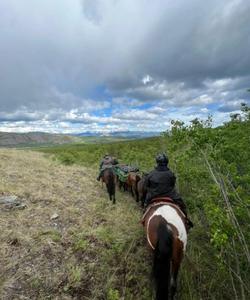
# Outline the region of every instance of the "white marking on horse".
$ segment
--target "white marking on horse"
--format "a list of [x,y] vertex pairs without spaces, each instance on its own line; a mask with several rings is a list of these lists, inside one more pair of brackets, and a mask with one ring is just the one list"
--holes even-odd
[[[161,216],[169,223],[176,227],[176,228],[178,232],[178,237],[183,243],[184,247],[184,251],[185,251],[187,242],[187,232],[184,224],[181,217],[179,215],[173,207],[169,205],[163,205],[155,210],[155,211],[150,218],[148,222],[147,231],[147,238],[148,236],[148,230],[149,224],[151,220],[154,216]],[[149,245],[154,249],[149,239],[148,237]]]

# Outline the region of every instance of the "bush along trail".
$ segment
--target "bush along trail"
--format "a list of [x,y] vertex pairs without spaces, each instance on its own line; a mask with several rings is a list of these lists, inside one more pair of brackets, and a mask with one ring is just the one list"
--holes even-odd
[[151,258],[145,246],[146,244],[142,227],[139,223],[141,212],[129,195],[117,194],[117,204],[113,205],[108,199],[107,193],[96,180],[96,171],[82,166],[65,166],[51,159],[45,158],[43,154],[29,151],[11,150],[0,150],[0,164],[1,172],[0,193],[1,197],[13,196],[26,206],[21,209],[0,204],[0,244],[0,290],[1,300],[22,299],[105,299],[113,300],[120,299],[151,299],[151,285],[150,278]]

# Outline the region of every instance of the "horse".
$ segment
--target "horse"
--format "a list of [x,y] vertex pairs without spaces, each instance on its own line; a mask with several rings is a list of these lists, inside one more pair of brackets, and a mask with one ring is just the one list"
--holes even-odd
[[117,174],[116,181],[120,191],[122,191],[123,188],[123,192],[127,191],[127,185],[126,180],[127,182],[127,177],[123,176],[122,178],[121,175]]
[[177,205],[173,203],[172,199],[168,198],[158,198],[153,200],[153,203],[149,205],[143,217],[142,222],[146,231],[148,245],[153,253],[153,276],[156,287],[156,300],[166,300],[170,299],[173,300],[177,287],[177,278],[179,269],[185,252],[187,241],[187,236],[186,217]]
[[130,191],[133,197],[135,196],[136,198],[136,202],[138,202],[139,201],[139,197],[137,188],[137,184],[140,180],[141,178],[139,174],[135,172],[129,172],[126,183],[128,188]]
[[113,205],[114,204],[116,203],[115,194],[116,176],[116,175],[112,167],[109,168],[107,168],[103,171],[102,180],[106,185],[107,191],[108,192],[110,201],[114,200],[113,201]]
[[146,176],[142,176],[142,177],[137,183],[138,200],[139,201],[141,202],[141,207],[144,207],[145,200],[147,191],[146,192],[145,186],[145,182]]
[[127,185],[126,183],[127,179],[127,175],[128,176],[126,172],[123,171],[123,168],[127,165],[123,165],[121,164],[117,166],[116,166],[115,170],[116,176],[116,181],[120,191],[123,189],[124,193],[127,189]]

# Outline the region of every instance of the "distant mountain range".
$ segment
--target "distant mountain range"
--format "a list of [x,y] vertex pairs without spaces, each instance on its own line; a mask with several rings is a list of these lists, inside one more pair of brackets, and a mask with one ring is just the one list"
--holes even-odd
[[76,142],[82,142],[82,138],[74,136],[70,135],[58,134],[54,134],[39,132],[20,133],[16,133],[0,132],[0,147],[4,147],[25,146],[46,145],[55,144],[64,144]]
[[158,136],[160,135],[160,132],[152,132],[134,131],[116,131],[112,132],[105,133],[101,132],[86,132],[75,134],[75,136],[85,137],[89,136],[94,137],[101,137],[105,136],[110,137],[114,137],[131,138],[142,138]]
[[40,132],[16,133],[0,132],[0,147],[31,146],[53,145],[75,143],[85,143],[86,141],[83,137],[90,137],[95,138],[93,142],[98,142],[99,138],[103,140],[103,137],[109,141],[120,139],[135,139],[151,137],[160,135],[160,132],[152,132],[130,131],[120,131],[118,132],[111,132],[107,133],[99,132],[86,132],[74,134],[55,134]]

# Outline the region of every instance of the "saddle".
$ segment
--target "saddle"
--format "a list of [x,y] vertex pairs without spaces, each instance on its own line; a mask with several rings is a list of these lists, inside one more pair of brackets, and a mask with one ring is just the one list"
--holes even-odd
[[168,197],[155,197],[157,198],[153,198],[150,202],[150,206],[153,205],[154,205],[161,202],[168,203],[172,203],[176,205],[177,206],[172,198]]

